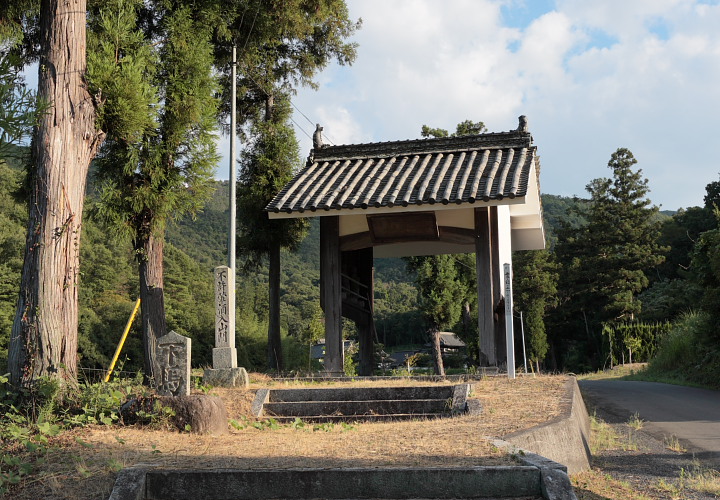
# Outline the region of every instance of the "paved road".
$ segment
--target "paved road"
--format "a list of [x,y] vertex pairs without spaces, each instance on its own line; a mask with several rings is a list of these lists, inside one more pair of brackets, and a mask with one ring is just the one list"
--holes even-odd
[[637,412],[643,420],[647,422],[643,430],[657,438],[674,435],[691,451],[701,452],[704,457],[720,460],[720,391],[716,391],[649,382],[610,380],[587,380],[578,382],[587,405],[598,407],[624,418]]

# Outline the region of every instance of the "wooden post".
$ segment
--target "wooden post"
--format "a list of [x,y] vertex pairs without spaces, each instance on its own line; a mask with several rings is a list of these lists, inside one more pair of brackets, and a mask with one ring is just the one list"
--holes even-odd
[[320,217],[320,261],[321,265],[320,274],[321,302],[324,309],[325,327],[325,354],[324,363],[326,372],[334,377],[343,375],[344,353],[342,335],[341,310],[341,255],[339,241],[339,218],[335,216]]
[[494,335],[494,339],[496,362],[498,366],[502,360],[506,359],[505,326],[505,322],[504,309],[501,304],[503,297],[503,271],[500,254],[499,236],[500,237],[498,214],[498,208],[494,206],[489,208],[490,213],[491,233],[492,245],[491,243],[492,263],[493,301]]
[[359,375],[364,376],[368,376],[372,375],[374,364],[374,339],[375,335],[374,318],[374,278],[373,255],[373,247],[368,247],[357,252],[358,263],[358,267],[360,282],[368,286],[368,303],[369,313],[365,316],[365,321],[361,321],[358,325],[359,335]]
[[478,323],[480,358],[481,365],[485,362],[492,367],[497,364],[493,315],[494,315],[494,292],[495,284],[493,280],[492,259],[492,234],[491,213],[489,208],[479,208],[475,210],[476,252],[476,266],[478,301]]

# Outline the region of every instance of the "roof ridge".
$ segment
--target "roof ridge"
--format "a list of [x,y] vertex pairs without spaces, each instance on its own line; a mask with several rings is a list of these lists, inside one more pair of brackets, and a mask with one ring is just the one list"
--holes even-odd
[[316,161],[334,158],[353,158],[390,155],[397,156],[408,154],[431,153],[453,150],[495,147],[528,147],[532,145],[533,139],[530,132],[515,131],[499,132],[439,138],[428,138],[355,144],[329,146],[325,144],[322,148],[310,150],[310,158]]

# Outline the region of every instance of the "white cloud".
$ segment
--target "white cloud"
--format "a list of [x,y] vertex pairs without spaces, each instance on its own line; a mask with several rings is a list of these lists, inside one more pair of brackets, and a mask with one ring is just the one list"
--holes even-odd
[[[418,137],[421,124],[451,129],[464,119],[483,120],[493,132],[515,128],[518,114],[527,114],[543,163],[542,186],[545,193],[584,195],[584,187],[592,178],[609,175],[606,163],[616,147],[628,147],[634,152],[650,182],[652,199],[670,209],[701,203],[705,185],[718,177],[713,151],[715,129],[714,110],[720,106],[720,29],[720,5],[685,0],[558,0],[554,7],[524,24],[522,30],[502,26],[501,5],[521,7],[520,3],[506,1],[356,0],[348,2],[352,18],[362,17],[365,25],[355,38],[360,43],[356,64],[347,68],[331,67],[322,77],[319,92],[301,91],[295,103],[322,123],[328,136],[337,142],[383,141]],[[305,148],[309,149],[309,139],[303,138]]]

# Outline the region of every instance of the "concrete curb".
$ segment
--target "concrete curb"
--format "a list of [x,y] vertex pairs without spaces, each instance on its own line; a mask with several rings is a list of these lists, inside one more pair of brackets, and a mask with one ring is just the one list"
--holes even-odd
[[302,469],[267,470],[203,471],[150,471],[147,476],[146,500],[195,500],[200,493],[205,497],[217,500],[286,499],[336,499],[357,498],[390,499],[433,498],[471,498],[481,496],[526,496],[541,493],[540,475],[535,467],[518,467],[434,468],[384,468]]
[[136,464],[132,466],[124,469],[119,472],[108,500],[145,500],[146,479],[148,470],[154,466],[146,464]]
[[543,456],[567,466],[567,473],[573,474],[590,468],[590,459],[591,455],[589,447],[590,420],[575,377],[571,377],[565,385],[566,394],[562,401],[562,411],[560,416],[537,426],[503,436],[503,439],[521,448]]
[[506,441],[498,439],[489,439],[496,447],[504,449],[511,454],[524,465],[537,467],[540,471],[541,477],[541,490],[543,498],[550,500],[577,500],[568,475],[566,466],[542,456],[520,448]]
[[273,469],[244,470],[236,469],[162,469],[145,463],[121,470],[108,500],[194,500],[198,498],[211,498],[215,500],[286,499],[339,499],[354,498],[395,499],[508,498],[535,496],[550,500],[576,500],[565,466],[499,439],[491,439],[494,445],[507,450],[523,465],[515,466],[473,467],[381,468]]

